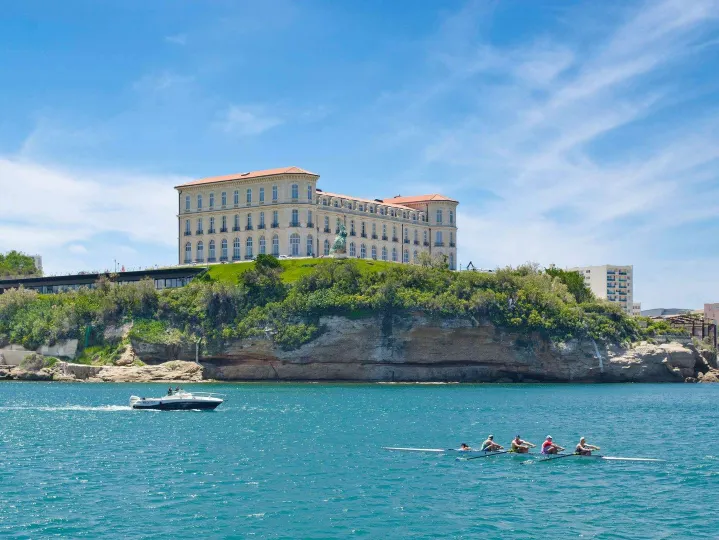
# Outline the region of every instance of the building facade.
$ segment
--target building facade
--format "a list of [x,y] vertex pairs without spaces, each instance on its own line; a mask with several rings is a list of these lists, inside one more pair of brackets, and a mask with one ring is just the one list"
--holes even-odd
[[635,316],[641,316],[641,303],[639,302],[633,302],[632,307],[632,315]]
[[634,315],[633,288],[633,266],[600,265],[602,266],[591,266],[571,268],[570,270],[576,271],[584,276],[585,283],[591,290],[596,297],[607,300],[620,306],[628,315]]
[[719,303],[704,303],[704,316],[705,320],[719,326]]
[[328,255],[340,226],[344,225],[347,232],[347,255],[351,257],[410,263],[417,262],[422,253],[445,256],[451,269],[456,269],[457,247],[456,201],[437,194],[372,200],[326,192],[316,187],[320,175],[295,167],[200,179],[177,186],[178,195],[178,260],[180,264],[211,263],[250,260],[259,254],[293,257],[315,257]]

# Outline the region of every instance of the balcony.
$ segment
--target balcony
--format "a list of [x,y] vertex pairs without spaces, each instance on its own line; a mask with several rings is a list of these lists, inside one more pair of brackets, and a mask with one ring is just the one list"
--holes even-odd
[[420,245],[420,242],[418,240],[414,240],[413,243],[415,245]]
[[208,263],[212,263],[216,262],[216,258],[214,257],[208,257],[207,261]]
[[228,257],[226,256],[221,256],[220,258],[220,262],[226,262],[228,261]]
[[306,226],[311,229],[314,228],[314,224],[312,222],[308,222]]
[[261,223],[262,224],[259,224],[257,228],[258,230],[262,230],[266,229],[266,228],[265,224]]
[[430,246],[430,242],[426,241],[424,241],[423,244],[425,247],[429,247]]
[[275,222],[271,224],[271,228],[279,228],[279,223]]
[[356,237],[356,233],[353,229],[352,231],[350,231],[349,235],[354,237],[355,235]]
[[325,227],[324,229],[324,233],[330,233],[331,231],[329,227]]
[[367,234],[363,232],[360,236],[363,238],[367,238]]
[[232,257],[233,262],[234,261],[240,261],[241,259],[240,255],[236,254]]
[[436,247],[444,247],[444,242],[435,242],[434,245]]
[[300,227],[300,222],[298,221],[293,221],[289,223],[289,227]]
[[383,235],[382,238],[383,241],[387,241],[388,240],[388,236],[387,235]]
[[409,238],[405,238],[404,241],[405,244],[410,244],[410,242]]
[[184,260],[184,264],[191,264],[193,260],[185,258],[187,259]]
[[184,236],[191,236],[191,231],[187,230],[184,231]]
[[378,238],[379,237],[375,234],[372,234],[371,237],[373,240],[377,240]]
[[203,230],[197,230],[196,233],[196,235],[202,235],[204,234]]
[[239,232],[241,230],[239,226],[234,226],[232,229],[233,232]]
[[221,233],[227,233],[228,231],[227,227],[222,227],[220,230]]
[[195,263],[204,263],[204,258],[196,258],[195,261]]
[[456,247],[456,243],[452,242],[450,242],[449,245],[449,247],[454,248]]
[[254,259],[253,255],[249,254],[251,255],[245,255],[244,259],[247,260],[252,260]]
[[247,225],[245,230],[253,230],[253,226],[250,224]]
[[208,234],[214,234],[216,233],[216,229],[212,228],[208,230]]
[[397,242],[399,241],[397,237],[393,237],[392,240],[393,242]]

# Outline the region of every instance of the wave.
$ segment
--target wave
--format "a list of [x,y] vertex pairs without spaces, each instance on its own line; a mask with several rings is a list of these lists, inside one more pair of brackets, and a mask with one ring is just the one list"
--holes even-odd
[[129,411],[134,410],[128,406],[112,405],[94,406],[68,405],[63,406],[0,406],[0,411],[28,410],[43,411],[102,411],[106,412]]

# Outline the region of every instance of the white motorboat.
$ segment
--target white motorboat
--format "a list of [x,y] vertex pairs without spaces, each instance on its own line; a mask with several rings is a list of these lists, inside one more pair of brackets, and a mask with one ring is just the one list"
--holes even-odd
[[191,393],[181,389],[159,398],[130,396],[130,407],[134,409],[165,410],[213,410],[223,403],[223,400],[214,393],[203,392]]

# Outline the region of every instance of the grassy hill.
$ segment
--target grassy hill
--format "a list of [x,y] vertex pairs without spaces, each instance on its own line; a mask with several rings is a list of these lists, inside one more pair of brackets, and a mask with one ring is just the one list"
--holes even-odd
[[[288,284],[293,283],[302,277],[310,274],[320,266],[336,263],[336,259],[307,258],[305,259],[279,259],[282,269],[281,278],[284,283]],[[240,276],[250,269],[256,268],[253,260],[252,262],[212,265],[209,270],[209,275],[215,280],[226,283],[236,284]],[[362,275],[370,275],[390,268],[399,266],[399,263],[362,259],[352,259],[358,269]]]

